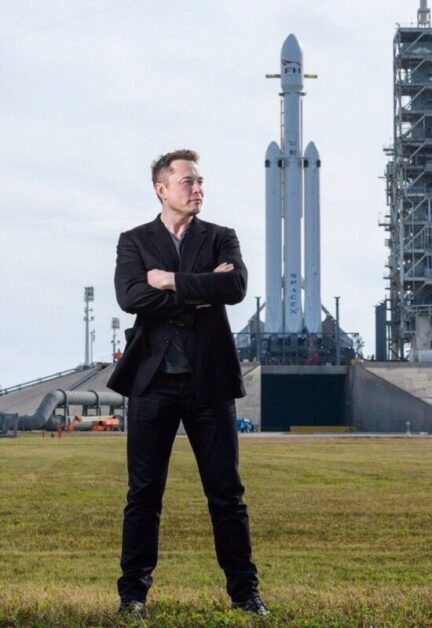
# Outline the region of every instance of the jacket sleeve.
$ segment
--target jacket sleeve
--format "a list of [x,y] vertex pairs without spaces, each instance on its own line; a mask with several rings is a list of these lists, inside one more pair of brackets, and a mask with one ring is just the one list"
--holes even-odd
[[176,293],[176,302],[180,305],[194,305],[211,304],[215,305],[240,303],[246,295],[247,283],[247,269],[242,259],[239,242],[234,229],[226,229],[225,236],[218,251],[216,266],[224,262],[234,264],[234,270],[226,272],[175,273]]
[[150,286],[147,282],[147,271],[138,250],[131,237],[126,233],[121,233],[117,248],[117,260],[114,280],[117,300],[121,309],[130,314],[139,314],[151,318],[182,317],[188,308],[177,305],[173,291],[159,290]]

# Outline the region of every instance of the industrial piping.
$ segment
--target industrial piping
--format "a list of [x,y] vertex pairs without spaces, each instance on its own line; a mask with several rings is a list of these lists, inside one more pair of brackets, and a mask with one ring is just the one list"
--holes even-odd
[[[52,416],[57,407],[66,405],[80,405],[93,407],[103,405],[108,405],[112,407],[121,407],[124,403],[124,396],[113,392],[79,391],[73,391],[58,390],[50,392],[46,395],[35,412],[31,415],[18,415],[18,430],[26,430],[55,429],[61,420]],[[7,415],[0,414],[0,418],[5,419],[8,429],[12,428],[12,417]],[[11,423],[9,428],[7,423]]]

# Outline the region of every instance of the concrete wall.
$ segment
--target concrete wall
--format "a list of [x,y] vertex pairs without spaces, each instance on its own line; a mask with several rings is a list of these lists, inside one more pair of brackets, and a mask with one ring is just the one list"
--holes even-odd
[[248,364],[247,366],[242,366],[243,378],[246,391],[246,397],[238,399],[236,399],[236,404],[237,416],[240,416],[252,418],[256,426],[260,429],[261,423],[261,366]]
[[359,430],[377,432],[406,432],[406,422],[411,421],[411,431],[416,432],[432,432],[432,406],[378,375],[376,371],[371,372],[363,364],[357,364],[350,368],[350,393],[352,422]]

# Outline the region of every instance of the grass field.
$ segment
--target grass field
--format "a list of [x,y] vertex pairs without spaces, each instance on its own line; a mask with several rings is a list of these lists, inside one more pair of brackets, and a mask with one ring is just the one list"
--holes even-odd
[[[216,564],[206,506],[189,443],[183,438],[177,438],[171,464],[162,524],[160,561],[149,597],[150,620],[145,625],[158,627],[277,626],[313,627],[432,627],[432,439],[290,438],[241,438],[241,470],[250,514],[255,556],[262,583],[262,593],[273,612],[270,619],[256,619],[230,609],[222,575]],[[43,438],[39,432],[0,442],[0,626],[122,626],[115,617],[121,521],[126,488],[125,439],[123,435],[66,434],[62,439]]]

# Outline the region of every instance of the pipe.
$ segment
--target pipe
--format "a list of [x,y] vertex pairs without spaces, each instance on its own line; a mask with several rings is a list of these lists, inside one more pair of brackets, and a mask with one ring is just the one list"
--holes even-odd
[[[52,416],[56,408],[65,404],[76,405],[97,406],[98,404],[119,407],[123,406],[123,396],[117,393],[111,392],[81,391],[73,391],[57,390],[49,393],[45,396],[36,411],[31,415],[18,415],[18,430],[25,430],[51,429],[56,427],[61,419]],[[0,414],[3,418],[6,417],[6,423],[11,422],[6,415]]]

